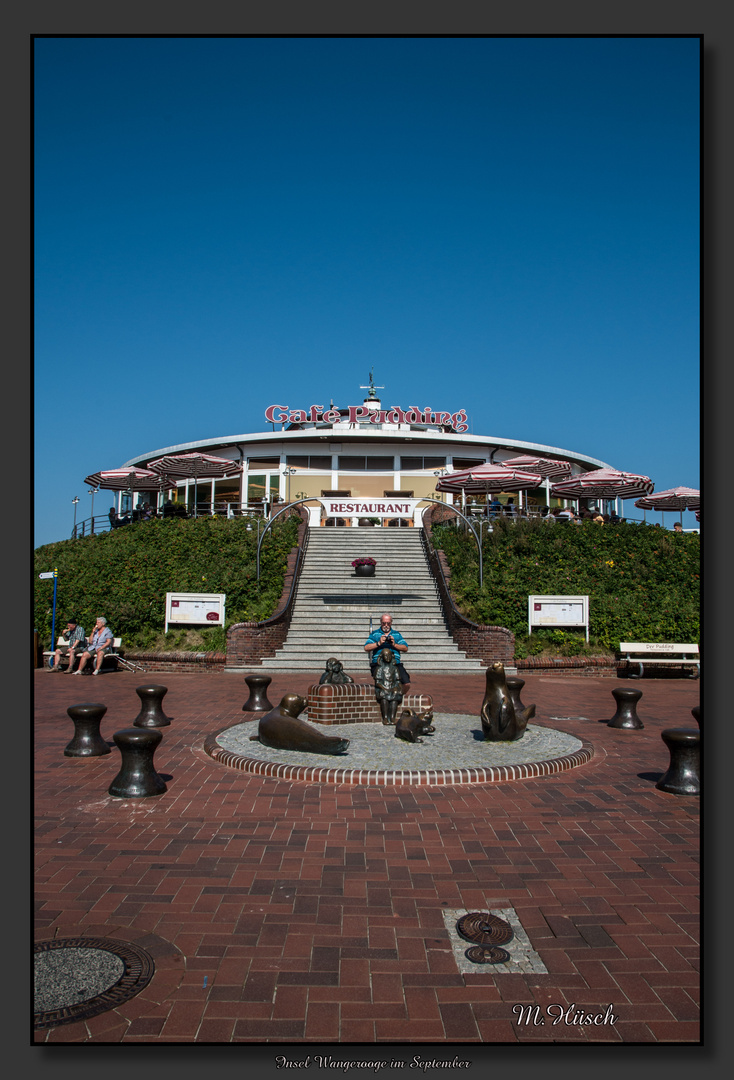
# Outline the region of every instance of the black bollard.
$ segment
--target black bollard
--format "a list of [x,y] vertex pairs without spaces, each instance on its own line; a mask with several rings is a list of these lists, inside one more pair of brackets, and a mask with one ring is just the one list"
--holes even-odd
[[74,722],[75,732],[74,737],[64,750],[64,755],[71,757],[82,757],[101,756],[111,753],[110,748],[100,734],[100,723],[107,710],[106,705],[95,703],[82,703],[66,709],[68,714]]
[[664,729],[660,735],[670,751],[670,765],[667,772],[655,786],[663,791],[679,795],[699,795],[701,790],[700,777],[700,732],[694,729],[680,728]]
[[698,725],[700,730],[701,725],[700,706],[696,706],[692,708],[691,712]]
[[248,699],[242,707],[242,711],[252,712],[259,711],[270,711],[274,708],[267,697],[267,688],[271,681],[271,677],[264,675],[250,675],[245,677],[245,681],[250,690],[250,695]]
[[511,677],[506,677],[506,684],[510,698],[514,705],[516,713],[523,712],[526,708],[521,701],[520,694],[525,684],[525,680],[518,677]]
[[636,702],[642,697],[642,691],[629,688],[618,688],[611,691],[617,703],[617,710],[612,719],[608,721],[607,726],[628,729],[642,729],[644,725],[636,714]]
[[133,722],[134,726],[145,728],[156,728],[169,725],[172,721],[162,711],[162,700],[167,692],[167,687],[160,685],[149,685],[136,688],[136,692],[140,698],[142,707],[140,712]]
[[153,760],[155,751],[162,739],[161,731],[153,729],[145,730],[138,727],[132,727],[115,733],[112,738],[122,753],[122,767],[108,789],[110,795],[124,799],[157,796],[167,791],[167,785],[155,770]]

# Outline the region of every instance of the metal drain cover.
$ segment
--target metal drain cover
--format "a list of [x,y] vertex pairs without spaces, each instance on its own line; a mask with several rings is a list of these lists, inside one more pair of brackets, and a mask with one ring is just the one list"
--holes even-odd
[[502,948],[493,946],[488,948],[480,946],[473,946],[465,951],[465,956],[474,963],[485,964],[494,964],[505,963],[510,960],[510,953],[506,950]]
[[153,958],[144,950],[132,943],[103,938],[73,938],[40,942],[34,945],[35,960],[34,1029],[41,1029],[88,1019],[116,1007],[138,994],[149,982],[155,971]]
[[501,946],[512,940],[514,932],[510,924],[503,919],[489,913],[471,912],[458,919],[456,926],[457,930],[461,937],[475,945],[484,947]]

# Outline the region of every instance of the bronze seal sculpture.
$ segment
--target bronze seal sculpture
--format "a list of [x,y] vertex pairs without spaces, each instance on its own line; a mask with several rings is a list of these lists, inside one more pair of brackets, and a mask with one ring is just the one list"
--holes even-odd
[[486,741],[516,741],[523,737],[529,720],[535,716],[535,703],[520,711],[516,709],[506,683],[504,665],[500,662],[496,662],[487,668],[485,696],[481,708],[481,723]]
[[395,736],[411,743],[419,743],[424,741],[420,736],[434,733],[436,728],[432,725],[433,713],[430,709],[421,715],[408,709],[404,709],[397,721],[395,728]]
[[257,735],[249,737],[251,741],[258,741],[270,748],[332,755],[345,753],[350,740],[334,736],[327,736],[310,724],[298,718],[308,703],[305,698],[294,693],[289,693],[282,698],[281,703],[259,720]]

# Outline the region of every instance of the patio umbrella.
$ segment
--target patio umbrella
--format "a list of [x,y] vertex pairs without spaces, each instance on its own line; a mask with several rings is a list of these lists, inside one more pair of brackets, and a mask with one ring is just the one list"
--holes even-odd
[[651,494],[654,488],[653,482],[646,476],[619,471],[607,468],[599,468],[582,473],[568,479],[562,480],[552,485],[551,492],[554,496],[575,498],[590,497],[605,499],[628,498]]
[[571,476],[571,464],[567,461],[550,459],[528,455],[519,455],[496,463],[507,468],[514,468],[537,473],[545,479],[546,504],[550,503],[550,478],[559,478]]
[[700,510],[700,490],[681,486],[647,496],[636,501],[634,505],[645,510],[649,509],[663,512],[663,528],[665,522],[664,511]]
[[540,473],[489,464],[483,464],[473,468],[450,473],[440,478],[436,485],[436,490],[451,493],[481,493],[485,494],[512,491],[521,491],[538,487],[542,481]]
[[159,484],[159,476],[152,471],[135,467],[128,467],[111,470],[105,470],[92,474],[85,478],[84,482],[96,488],[107,490],[126,491],[154,490]]
[[194,479],[195,488],[194,515],[197,515],[198,478],[212,479],[233,476],[242,471],[242,465],[237,461],[201,453],[192,452],[178,455],[167,455],[149,463],[149,468],[158,474],[167,478],[173,478]]

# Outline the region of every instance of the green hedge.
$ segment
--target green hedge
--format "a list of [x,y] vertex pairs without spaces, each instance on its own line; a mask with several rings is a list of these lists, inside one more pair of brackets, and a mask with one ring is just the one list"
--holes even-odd
[[[62,632],[69,617],[75,615],[89,634],[97,617],[104,614],[115,634],[124,638],[126,645],[143,644],[154,634],[162,633],[165,621],[165,595],[168,591],[226,593],[226,626],[242,621],[259,621],[273,614],[282,592],[287,556],[296,541],[299,518],[292,516],[275,522],[261,545],[261,582],[256,577],[257,532],[254,519],[207,517],[191,520],[176,519],[141,522],[95,536],[41,546],[34,552],[34,625],[46,649],[51,643],[53,579],[39,580],[38,574],[58,568],[56,634]],[[203,637],[212,648],[224,647],[223,628],[203,628]]]
[[[700,536],[695,533],[675,533],[650,525],[622,524],[601,526],[587,521],[579,525],[549,524],[541,520],[513,522],[498,518],[483,541],[483,589],[478,586],[478,548],[471,534],[449,523],[433,527],[434,545],[444,550],[452,572],[451,591],[458,608],[474,622],[507,626],[520,640],[527,637],[527,599],[529,595],[590,595],[590,637],[601,647],[617,649],[621,640],[698,642],[700,633]],[[562,631],[549,631],[539,637],[564,636]]]

